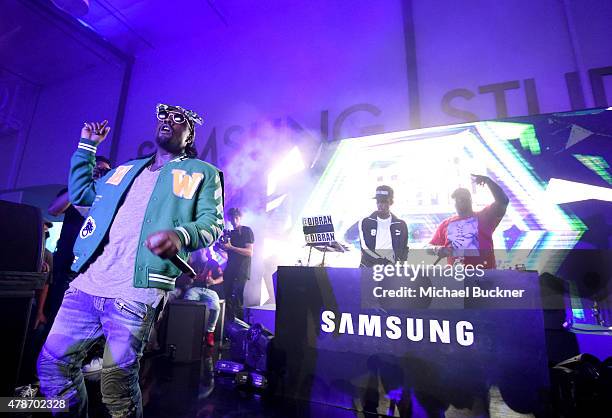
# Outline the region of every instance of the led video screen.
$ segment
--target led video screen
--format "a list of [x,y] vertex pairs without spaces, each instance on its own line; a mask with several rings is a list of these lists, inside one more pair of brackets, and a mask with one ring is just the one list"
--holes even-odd
[[373,195],[377,186],[388,185],[394,189],[394,202],[390,211],[408,224],[410,250],[422,248],[429,242],[441,221],[456,213],[451,193],[460,186],[471,190],[474,210],[480,210],[494,200],[488,187],[473,184],[471,174],[487,175],[500,185],[510,199],[506,213],[493,235],[498,269],[523,265],[528,269],[556,273],[570,249],[608,249],[610,240],[610,208],[612,200],[612,172],[608,164],[612,159],[612,110],[599,109],[592,111],[534,116],[501,121],[488,121],[383,134],[342,140],[318,163],[324,166],[288,232],[289,237],[278,252],[282,264],[304,263],[307,256],[300,218],[327,215],[333,218],[336,239],[348,245],[349,252],[327,256],[326,266],[355,267],[359,265],[360,251],[356,226],[358,221],[377,209]]

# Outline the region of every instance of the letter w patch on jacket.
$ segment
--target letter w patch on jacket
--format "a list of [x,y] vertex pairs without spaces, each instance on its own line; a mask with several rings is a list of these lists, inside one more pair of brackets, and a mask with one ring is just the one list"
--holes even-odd
[[199,185],[204,177],[203,173],[194,173],[191,175],[187,175],[185,170],[174,169],[172,170],[173,180],[173,192],[176,196],[187,199],[192,199]]

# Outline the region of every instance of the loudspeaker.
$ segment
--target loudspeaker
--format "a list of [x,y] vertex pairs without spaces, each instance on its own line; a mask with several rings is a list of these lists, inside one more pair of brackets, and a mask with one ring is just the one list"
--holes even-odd
[[[31,314],[31,309],[35,295],[35,291],[43,287],[46,275],[40,273],[43,257],[43,221],[40,209],[27,205],[0,200],[0,234],[3,238],[0,242],[0,315],[3,319],[0,323],[0,333],[3,339],[1,355],[2,355],[3,370],[0,374],[0,396],[12,396],[20,373]],[[24,364],[24,368],[29,369],[34,365]]]
[[39,272],[42,267],[44,242],[43,221],[40,209],[32,206],[0,200],[0,231],[3,238],[0,242],[0,271],[23,272]]
[[194,362],[201,360],[205,321],[206,307],[204,303],[194,301],[180,300],[175,300],[168,304],[168,316],[166,327],[164,347],[170,359],[177,362]]

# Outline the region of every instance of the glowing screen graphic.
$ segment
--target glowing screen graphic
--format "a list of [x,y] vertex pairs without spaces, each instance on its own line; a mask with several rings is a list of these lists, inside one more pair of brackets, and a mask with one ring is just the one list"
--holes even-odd
[[[471,192],[475,212],[494,202],[489,187],[474,185],[471,180],[471,173],[487,175],[500,185],[510,199],[506,214],[493,235],[498,268],[508,268],[519,264],[541,271],[556,272],[568,251],[575,248],[608,248],[608,242],[582,243],[581,239],[591,227],[585,216],[576,214],[572,205],[596,201],[590,212],[611,208],[612,196],[609,165],[612,141],[606,133],[597,133],[594,127],[575,129],[577,118],[611,116],[605,110],[597,110],[586,116],[568,114],[541,116],[537,124],[509,121],[479,122],[345,139],[328,156],[321,174],[317,178],[299,210],[293,209],[284,223],[286,228],[283,239],[267,239],[268,255],[273,254],[280,264],[305,263],[307,256],[299,218],[327,214],[333,217],[337,240],[348,245],[351,251],[326,257],[326,266],[355,267],[359,265],[360,253],[358,238],[355,232],[357,222],[377,209],[373,196],[377,185],[390,185],[395,190],[394,203],[390,210],[409,225],[409,247],[418,250],[428,243],[441,221],[455,214],[454,201],[449,195],[458,187],[467,187]],[[268,210],[278,211],[289,194],[269,200]],[[295,167],[304,170],[298,149],[291,150],[291,159],[299,162]],[[274,178],[269,186],[274,188],[278,180]],[[605,139],[608,148],[599,146]]]

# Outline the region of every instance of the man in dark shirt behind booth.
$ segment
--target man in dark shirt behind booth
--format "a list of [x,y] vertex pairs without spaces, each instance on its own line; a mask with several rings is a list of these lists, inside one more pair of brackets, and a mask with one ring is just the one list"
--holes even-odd
[[457,214],[446,219],[439,225],[427,248],[427,252],[440,258],[446,257],[449,264],[459,263],[473,266],[480,265],[485,269],[495,269],[496,265],[492,235],[498,225],[505,214],[509,199],[500,186],[487,176],[472,174],[473,182],[479,185],[487,185],[491,191],[495,201],[477,213],[473,211],[470,191],[465,188],[459,188],[454,191],[451,196],[455,201],[455,206]]
[[229,220],[233,227],[229,235],[229,242],[221,244],[221,248],[227,253],[228,257],[226,268],[224,272],[224,291],[226,299],[228,302],[228,316],[230,320],[236,317],[242,320],[244,316],[243,313],[243,294],[246,282],[250,277],[252,254],[253,256],[254,235],[252,229],[247,226],[241,225],[241,220],[242,214],[239,208],[231,208],[228,212]]

